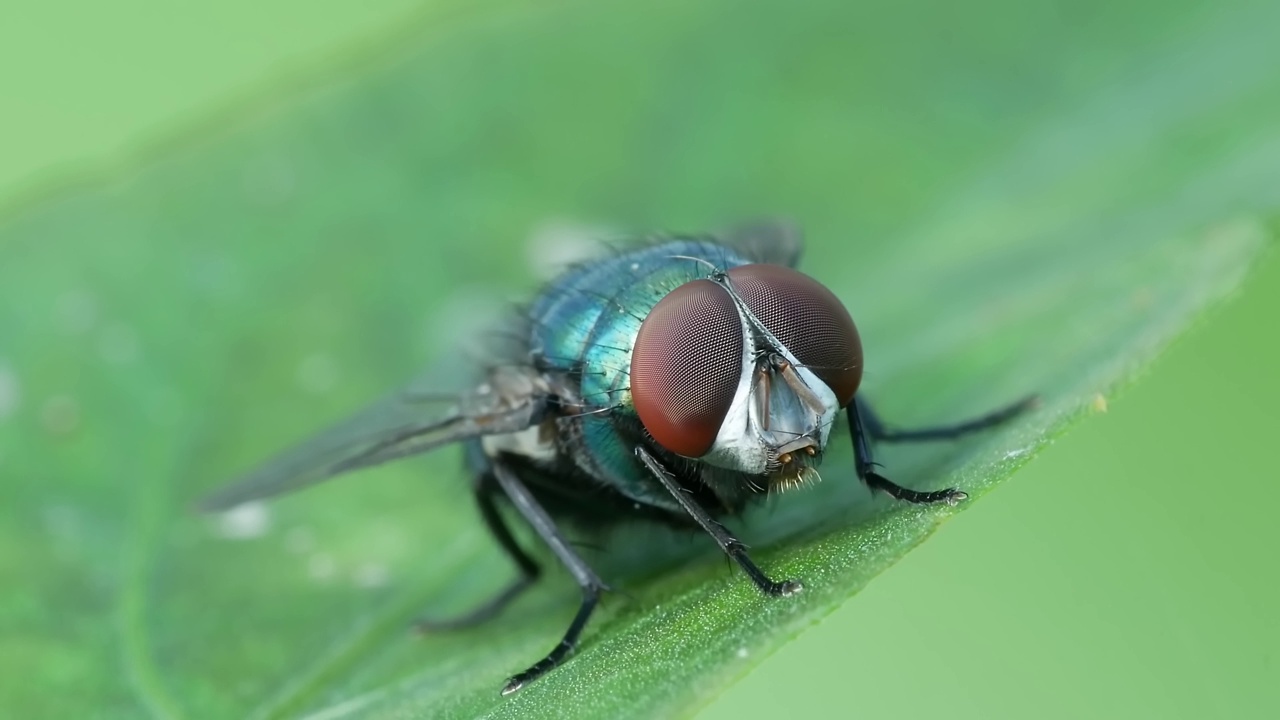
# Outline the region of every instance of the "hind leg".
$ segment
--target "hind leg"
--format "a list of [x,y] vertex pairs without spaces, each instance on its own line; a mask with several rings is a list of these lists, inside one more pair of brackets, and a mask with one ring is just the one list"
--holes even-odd
[[482,623],[498,615],[515,599],[536,582],[541,572],[540,566],[516,541],[506,522],[499,512],[495,500],[499,491],[487,459],[477,445],[468,448],[468,463],[475,474],[474,497],[483,520],[491,535],[517,567],[520,575],[497,594],[469,612],[453,618],[439,619],[422,618],[415,622],[415,628],[422,633],[463,628]]

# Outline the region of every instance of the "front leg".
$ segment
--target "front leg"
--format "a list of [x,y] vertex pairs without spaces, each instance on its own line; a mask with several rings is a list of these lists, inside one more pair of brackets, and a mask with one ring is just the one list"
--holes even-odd
[[689,496],[659,460],[642,447],[636,447],[635,454],[640,460],[671,494],[681,506],[717,543],[724,553],[737,563],[761,591],[768,595],[777,597],[794,595],[803,589],[803,584],[796,580],[775,581],[766,575],[747,555],[746,546],[737,539],[720,523],[713,518]]
[[862,404],[856,400],[847,406],[847,412],[854,448],[856,470],[857,474],[870,488],[883,491],[897,499],[918,504],[927,504],[944,502],[950,505],[955,505],[968,498],[967,494],[955,488],[950,488],[929,492],[921,492],[902,487],[875,472],[875,464],[861,410]]

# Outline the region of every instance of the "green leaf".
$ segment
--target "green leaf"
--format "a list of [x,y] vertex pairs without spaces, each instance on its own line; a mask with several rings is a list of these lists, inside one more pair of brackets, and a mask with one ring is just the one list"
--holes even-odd
[[740,2],[661,2],[626,8],[570,1],[442,14],[355,77],[313,87],[282,108],[266,101],[130,170],[10,214],[0,228],[0,474],[0,574],[8,583],[0,605],[0,707],[14,717],[614,717],[687,715],[779,645],[844,602],[959,509],[906,507],[871,498],[853,479],[848,455],[831,458],[820,486],[786,495],[734,525],[773,576],[803,578],[806,592],[784,600],[764,599],[701,538],[628,527],[592,558],[623,592],[609,596],[572,661],[511,698],[496,689],[560,639],[578,596],[559,570],[497,620],[479,629],[418,639],[406,631],[411,617],[461,611],[498,589],[513,571],[479,526],[454,452],[387,466],[225,519],[196,516],[190,501],[252,463],[408,378],[499,302],[535,288],[530,263],[577,236],[567,226],[710,229],[742,216],[784,212],[804,222],[811,239],[803,267],[844,297],[863,331],[869,366],[865,389],[887,418],[902,426],[960,419],[1037,390],[1045,406],[1015,425],[958,443],[883,448],[886,473],[908,487],[960,486],[978,499],[1136,373],[1205,308],[1232,292],[1271,236],[1280,199],[1280,65],[1273,56],[1276,3],[1192,4],[986,2],[956,6],[834,4],[748,12]]

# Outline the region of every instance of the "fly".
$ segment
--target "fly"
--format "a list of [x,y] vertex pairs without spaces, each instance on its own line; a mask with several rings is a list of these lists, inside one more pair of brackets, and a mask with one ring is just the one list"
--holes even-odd
[[516,542],[497,504],[507,501],[576,580],[583,598],[563,638],[547,655],[507,680],[501,693],[512,694],[563,662],[572,652],[607,585],[561,533],[564,522],[598,526],[625,518],[703,529],[765,595],[785,597],[804,589],[799,579],[775,580],[761,570],[719,518],[736,515],[773,492],[801,485],[815,477],[839,415],[847,419],[858,478],[873,489],[909,503],[958,503],[968,496],[957,488],[923,492],[899,486],[878,472],[870,442],[949,440],[1003,423],[1033,405],[1032,397],[963,423],[911,430],[889,430],[858,393],[864,361],[859,332],[845,307],[827,287],[794,269],[803,248],[798,229],[780,221],[741,227],[716,236],[663,236],[613,255],[574,266],[546,285],[518,317],[517,347],[495,360],[473,386],[453,396],[447,411],[427,414],[419,392],[400,391],[277,457],[205,499],[201,507],[212,512],[296,490],[341,474],[460,442],[481,518],[518,570],[518,576],[492,599],[459,618],[423,623],[425,629],[466,627],[496,616],[540,576],[540,564]]

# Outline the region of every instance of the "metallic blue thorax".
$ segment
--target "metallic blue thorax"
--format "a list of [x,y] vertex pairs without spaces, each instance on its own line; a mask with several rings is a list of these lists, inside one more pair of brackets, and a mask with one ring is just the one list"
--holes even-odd
[[608,411],[561,420],[561,431],[580,435],[581,441],[574,458],[581,470],[638,501],[663,507],[676,507],[673,500],[636,460],[624,428],[639,426],[628,387],[631,352],[642,322],[656,303],[675,288],[687,282],[710,275],[711,266],[724,270],[752,262],[730,248],[711,242],[673,240],[585,263],[568,271],[536,297],[530,309],[531,329],[530,346],[534,359],[550,372],[564,372],[578,388],[585,412],[609,407]]

